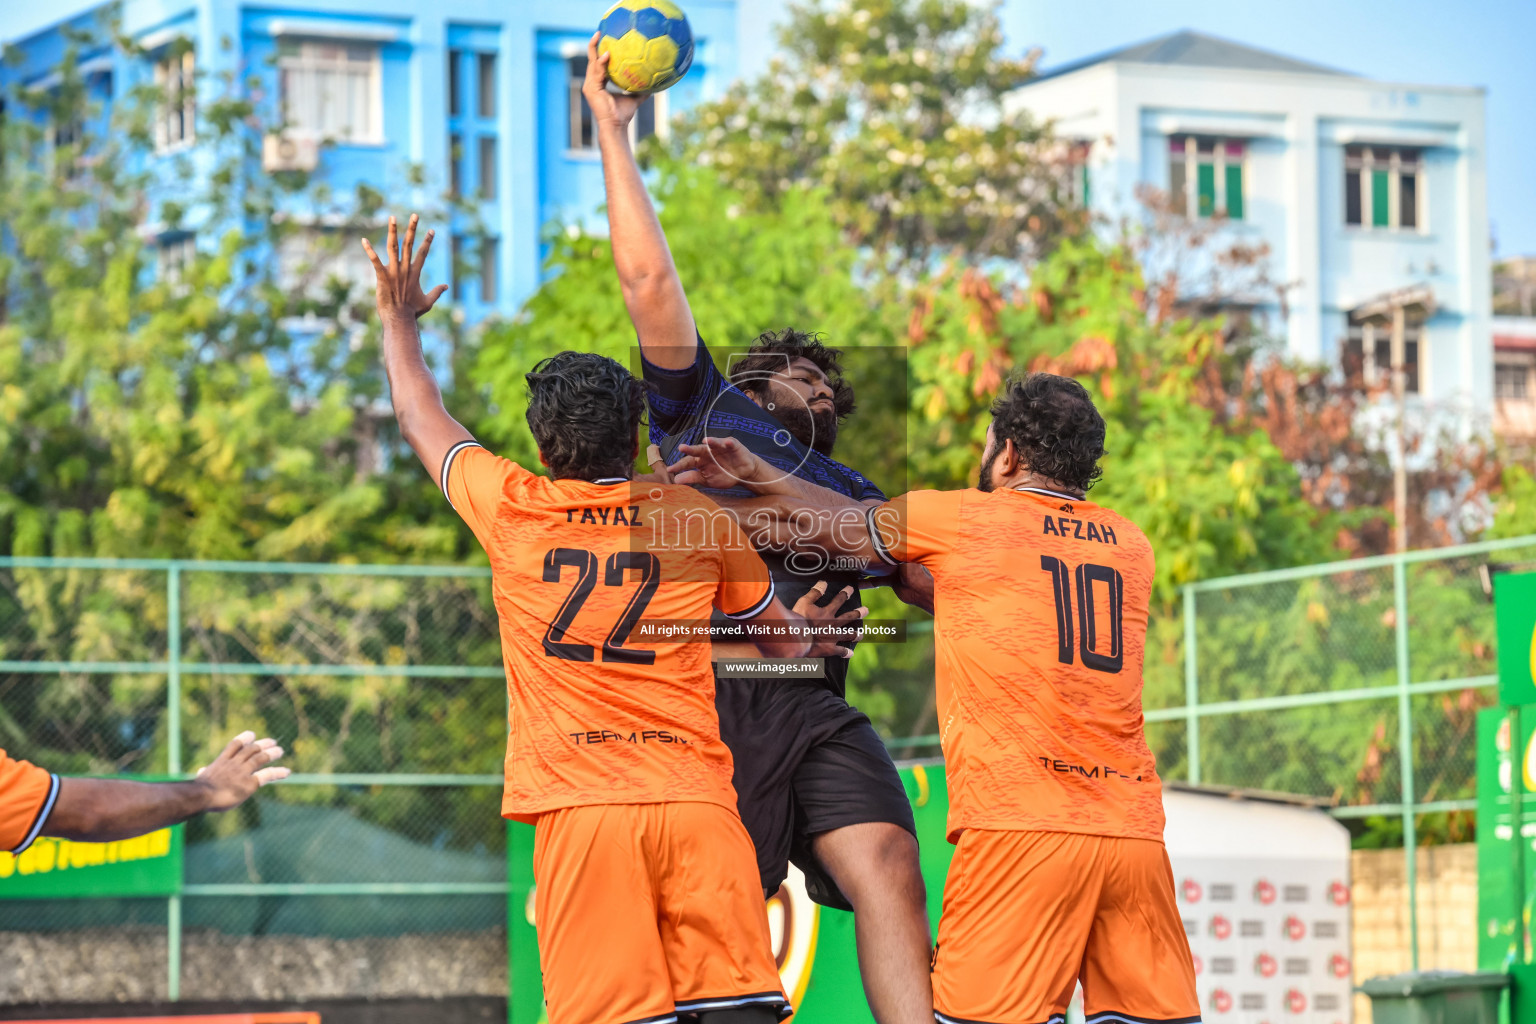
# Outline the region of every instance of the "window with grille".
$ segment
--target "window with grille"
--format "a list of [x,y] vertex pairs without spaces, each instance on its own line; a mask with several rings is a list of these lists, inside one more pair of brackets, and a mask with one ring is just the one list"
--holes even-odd
[[482,53],[477,55],[477,113],[480,118],[492,118],[496,116],[496,55]]
[[480,301],[484,304],[494,304],[498,299],[499,257],[499,238],[488,237],[482,240],[480,248]]
[[1531,397],[1530,388],[1531,367],[1523,363],[1510,363],[1500,362],[1495,364],[1495,397],[1500,399],[1515,400],[1527,400]]
[[156,148],[161,151],[170,150],[192,142],[195,138],[196,95],[195,86],[195,60],[193,51],[188,48],[177,54],[168,54],[156,62],[154,77],[160,96],[155,125]]
[[450,117],[458,117],[463,113],[462,91],[462,63],[463,55],[461,51],[450,49],[448,53],[448,112]]
[[191,235],[166,235],[159,240],[157,254],[158,274],[160,279],[171,284],[179,284],[183,281],[186,270],[196,257],[195,238]]
[[[597,144],[592,110],[581,92],[587,69],[587,59],[584,55],[568,59],[568,99],[569,121],[568,151],[596,150]],[[630,127],[631,141],[635,143],[657,134],[666,118],[666,93],[658,93],[647,97],[637,111]]]
[[[1345,370],[1351,376],[1358,376],[1367,387],[1390,387],[1392,381],[1391,352],[1391,328],[1387,325],[1376,326],[1373,332],[1368,332],[1363,324],[1349,323],[1344,349]],[[1422,336],[1422,325],[1410,323],[1404,329],[1404,364],[1407,393],[1417,393],[1420,389],[1420,356]]]
[[[324,301],[332,297],[339,287],[355,296],[373,294],[377,278],[371,261],[353,239],[331,230],[316,228],[305,228],[285,235],[276,246],[277,277],[285,289],[316,301]],[[377,238],[383,235],[375,229],[364,228],[365,236]]]
[[1374,229],[1393,228],[1418,230],[1423,222],[1422,209],[1424,201],[1422,152],[1418,149],[1361,145],[1350,145],[1345,147],[1345,221],[1347,225]]
[[1169,190],[1171,206],[1175,213],[1202,218],[1223,217],[1241,221],[1245,216],[1245,142],[1211,136],[1175,135],[1169,139]]
[[462,196],[463,184],[462,164],[463,154],[463,140],[461,135],[457,133],[451,133],[449,137],[449,187],[450,195],[456,198]]
[[367,143],[382,142],[381,56],[377,45],[318,41],[283,40],[280,44],[278,61],[280,97],[287,130],[300,135]]
[[467,274],[465,266],[465,238],[460,235],[454,235],[451,240],[451,266],[450,270],[451,286],[451,296],[454,301],[462,301],[464,294],[464,285]]
[[493,200],[497,195],[497,138],[493,136],[481,136],[478,140],[478,165],[479,193],[482,199]]

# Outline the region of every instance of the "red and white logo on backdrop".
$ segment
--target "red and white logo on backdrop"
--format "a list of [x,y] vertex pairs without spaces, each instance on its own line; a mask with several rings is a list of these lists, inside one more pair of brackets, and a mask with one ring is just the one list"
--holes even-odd
[[1267,978],[1273,977],[1278,971],[1278,962],[1275,957],[1267,953],[1261,953],[1255,958],[1254,968],[1255,972],[1262,977]]
[[1266,879],[1259,879],[1254,886],[1254,899],[1261,904],[1268,905],[1274,902],[1277,896],[1276,887]]
[[1195,903],[1199,902],[1203,894],[1202,888],[1198,882],[1191,878],[1186,878],[1181,885],[1181,894],[1184,900],[1189,903]]
[[1230,993],[1223,989],[1218,988],[1211,993],[1210,1004],[1215,1012],[1224,1014],[1231,1011],[1233,1004],[1233,999]]
[[1294,988],[1287,991],[1285,998],[1285,1004],[1287,1009],[1292,1013],[1302,1013],[1306,1011],[1307,1001],[1305,995],[1299,990]]
[[1335,905],[1340,906],[1350,903],[1350,888],[1341,881],[1336,880],[1331,883],[1328,889],[1329,900]]
[[1340,978],[1344,978],[1349,976],[1351,967],[1350,959],[1341,954],[1336,953],[1329,959],[1329,969],[1333,976]]
[[1299,918],[1293,915],[1286,918],[1283,929],[1286,937],[1294,941],[1305,939],[1306,929],[1304,922]]
[[1232,930],[1232,925],[1229,919],[1220,915],[1216,915],[1211,919],[1209,932],[1216,940],[1225,940],[1230,937]]
[[1203,960],[1198,956],[1192,956],[1192,962],[1194,973],[1199,976],[1203,971]]

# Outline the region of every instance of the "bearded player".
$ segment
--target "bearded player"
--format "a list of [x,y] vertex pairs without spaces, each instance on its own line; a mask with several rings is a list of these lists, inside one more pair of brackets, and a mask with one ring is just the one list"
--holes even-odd
[[[1195,1024],[1200,1018],[1192,963],[1163,842],[1162,788],[1144,734],[1141,699],[1143,654],[1154,567],[1151,543],[1133,523],[1084,497],[1099,475],[1106,425],[1083,386],[1069,378],[1037,373],[1010,384],[994,405],[977,490],[912,492],[866,513],[864,524],[832,523],[812,540],[864,558],[925,566],[933,581],[938,712],[950,799],[948,838],[957,845],[947,880],[933,968],[934,1017],[942,1024],[1036,1024],[1062,1021],[1077,982],[1082,983],[1087,1024]],[[740,479],[766,493],[781,486],[774,471],[730,439],[688,447],[703,483]]]
[[[868,719],[845,700],[846,660],[826,658],[824,679],[715,678],[723,736],[735,755],[735,784],[742,816],[754,842],[765,895],[777,890],[792,860],[805,874],[808,892],[819,903],[854,911],[861,972],[872,1011],[880,1024],[923,1024],[932,1018],[929,973],[930,936],[911,805],[887,751]],[[607,91],[606,57],[600,57],[593,37],[583,92],[594,114],[603,159],[612,250],[626,306],[638,335],[645,378],[656,390],[650,400],[652,440],[673,457],[682,443],[728,434],[776,465],[782,475],[818,501],[859,509],[885,499],[866,477],[830,458],[838,419],[852,409],[852,392],[840,377],[836,352],[793,330],[763,337],[725,378],[716,367],[701,338],[630,146],[628,128],[640,100]],[[861,581],[858,571],[795,572],[784,556],[764,552],[780,593],[799,597],[819,582],[831,593]],[[716,640],[713,655],[717,664],[751,655],[739,645]]]
[[[386,371],[400,430],[489,555],[508,684],[510,733],[505,764],[504,816],[535,825],[536,921],[550,1024],[770,1024],[789,1014],[775,966],[750,838],[737,815],[730,752],[720,739],[707,646],[687,639],[655,638],[647,624],[708,622],[711,608],[767,631],[756,650],[772,657],[802,657],[812,650],[803,629],[848,622],[819,608],[820,591],[803,597],[792,612],[781,604],[766,568],[732,520],[686,486],[633,482],[645,386],[614,360],[570,351],[542,361],[528,375],[528,423],[550,476],[536,475],[485,450],[446,410],[421,350],[417,321],[444,291],[423,292],[419,279],[432,237],[414,254],[415,216],[400,250],[394,218],[390,218],[387,267],[364,241],[375,267]],[[706,533],[668,544],[669,524],[701,514],[712,520]]]

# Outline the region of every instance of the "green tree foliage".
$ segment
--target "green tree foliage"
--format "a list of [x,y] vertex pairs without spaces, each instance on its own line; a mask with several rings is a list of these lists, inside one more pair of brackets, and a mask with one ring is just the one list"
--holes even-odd
[[1528,467],[1520,465],[1512,465],[1504,471],[1502,492],[1497,507],[1496,519],[1490,532],[1492,537],[1515,537],[1536,535],[1536,477]]
[[[302,175],[246,175],[260,138],[242,124],[257,113],[238,93],[204,108],[203,151],[224,154],[220,167],[197,170],[190,159],[152,159],[148,124],[156,97],[145,91],[116,103],[109,122],[92,103],[72,59],[53,91],[17,95],[4,130],[4,180],[0,208],[8,243],[0,257],[0,279],[9,282],[7,313],[0,335],[0,469],[9,484],[0,501],[0,547],[16,554],[169,556],[215,558],[446,557],[459,553],[459,535],[425,505],[431,482],[395,460],[368,291],[338,273],[340,251],[381,219],[381,197],[371,190],[335,197]],[[290,214],[299,208],[338,227],[312,233]],[[48,125],[79,124],[73,142],[50,145]],[[197,239],[195,254],[169,243],[183,230]],[[297,242],[299,265],[280,266]]]
[[[57,86],[8,95],[0,156],[0,277],[6,297],[0,344],[0,549],[13,555],[344,561],[455,561],[478,554],[472,540],[398,438],[385,395],[370,284],[348,273],[341,252],[383,221],[382,196],[369,188],[340,196],[304,174],[259,174],[262,111],[239,82],[221,81],[198,113],[198,148],[176,157],[153,153],[154,88],[119,93],[109,114],[97,104],[75,58],[84,37],[60,66]],[[468,581],[188,572],[180,590],[184,659],[222,664],[499,665],[497,639],[485,585]],[[197,767],[241,728],[264,729],[283,739],[298,771],[496,771],[505,732],[500,681],[189,674],[182,680],[184,765]],[[46,677],[0,674],[0,746],[61,771],[164,771],[167,763],[166,677],[95,672]],[[165,661],[169,618],[166,576],[152,571],[21,568],[0,572],[0,661]],[[357,809],[380,823],[465,844],[499,838],[493,793],[403,790]],[[333,787],[289,787],[270,798],[326,804],[341,798]],[[434,345],[440,361],[451,366],[464,340],[440,314],[448,333]],[[482,405],[467,388],[451,401],[471,422]],[[399,183],[422,184],[408,167]]]
[[[831,344],[872,350],[849,352],[849,371],[863,397],[861,419],[878,419],[882,429],[852,431],[841,454],[889,487],[898,484],[903,452],[889,438],[899,437],[906,407],[901,394],[904,382],[900,360],[888,358],[892,342],[873,299],[855,280],[856,251],[842,242],[822,194],[802,189],[791,191],[771,213],[748,207],[711,173],[668,162],[655,181],[660,214],[700,332],[724,370],[731,352],[741,352],[764,331],[789,327],[823,333]],[[548,282],[528,303],[520,318],[487,331],[474,371],[476,380],[487,387],[495,403],[486,420],[487,440],[524,465],[537,465],[537,452],[525,423],[525,374],[538,360],[568,348],[600,352],[640,370],[635,333],[626,314],[607,239],[577,231],[553,233]]]
[[1148,312],[1140,270],[1131,252],[1086,239],[1068,240],[1032,268],[1028,285],[1010,285],[971,269],[953,268],[916,289],[907,330],[912,347],[914,432],[913,476],[937,487],[974,484],[990,404],[1008,375],[1027,368],[1073,375],[1088,386],[1108,425],[1103,478],[1090,495],[1142,525],[1158,554],[1157,598],[1166,607],[1176,599],[1176,587],[1192,580],[1326,559],[1331,551],[1331,519],[1302,500],[1296,471],[1260,429],[1245,423],[1220,424],[1199,401],[1197,385],[1218,355],[1219,322],[1182,319],[1159,324]]
[[1068,150],[1025,113],[1008,110],[1003,98],[1033,75],[1034,57],[1005,57],[996,5],[959,0],[813,0],[793,6],[779,37],[783,52],[757,80],[735,86],[722,101],[705,106],[678,123],[671,148],[689,162],[713,168],[757,210],[772,211],[799,186],[822,187],[836,222],[851,240],[884,258],[919,266],[956,248],[976,257],[1017,257],[1081,218],[1064,199]]

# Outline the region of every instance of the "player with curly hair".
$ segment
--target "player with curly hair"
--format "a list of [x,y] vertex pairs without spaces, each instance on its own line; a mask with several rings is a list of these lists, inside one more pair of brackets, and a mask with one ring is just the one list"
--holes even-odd
[[[1161,786],[1144,732],[1141,698],[1143,657],[1154,567],[1152,546],[1137,525],[1085,497],[1100,475],[1107,429],[1086,388],[1071,378],[1034,372],[1010,383],[993,406],[977,489],[914,492],[866,511],[862,530],[834,520],[808,542],[887,564],[916,563],[932,573],[928,607],[935,615],[937,703],[950,802],[948,837],[957,847],[948,876],[933,965],[934,1015],[940,1024],[1061,1024],[1076,983],[1082,981],[1087,1024],[1194,1024],[1200,1020],[1192,963],[1164,845]],[[782,490],[773,469],[732,439],[713,439],[684,448],[697,464],[684,482],[743,480],[762,495]]]
[[[791,861],[804,872],[807,893],[820,904],[853,911],[861,973],[878,1024],[925,1024],[933,1018],[929,980],[930,933],[911,804],[888,752],[867,716],[846,701],[847,659],[822,658],[821,678],[784,681],[758,672],[747,678],[726,674],[753,655],[738,642],[716,639],[713,647],[722,735],[735,756],[734,783],[743,820],[752,836],[765,895],[772,895],[785,880]],[[728,435],[759,454],[789,484],[818,501],[860,514],[886,497],[869,479],[831,456],[839,422],[853,409],[853,392],[843,377],[838,353],[811,334],[790,330],[762,335],[722,373],[703,341],[630,144],[628,126],[640,101],[608,92],[606,65],[593,40],[583,92],[592,109],[603,162],[612,252],[627,311],[636,329],[645,379],[657,389],[650,399],[652,439],[672,465],[682,444]],[[765,543],[759,545],[778,588],[790,600],[819,585],[830,595],[861,584],[865,574],[829,564],[807,572]],[[709,495],[725,504],[752,496],[729,481]]]

